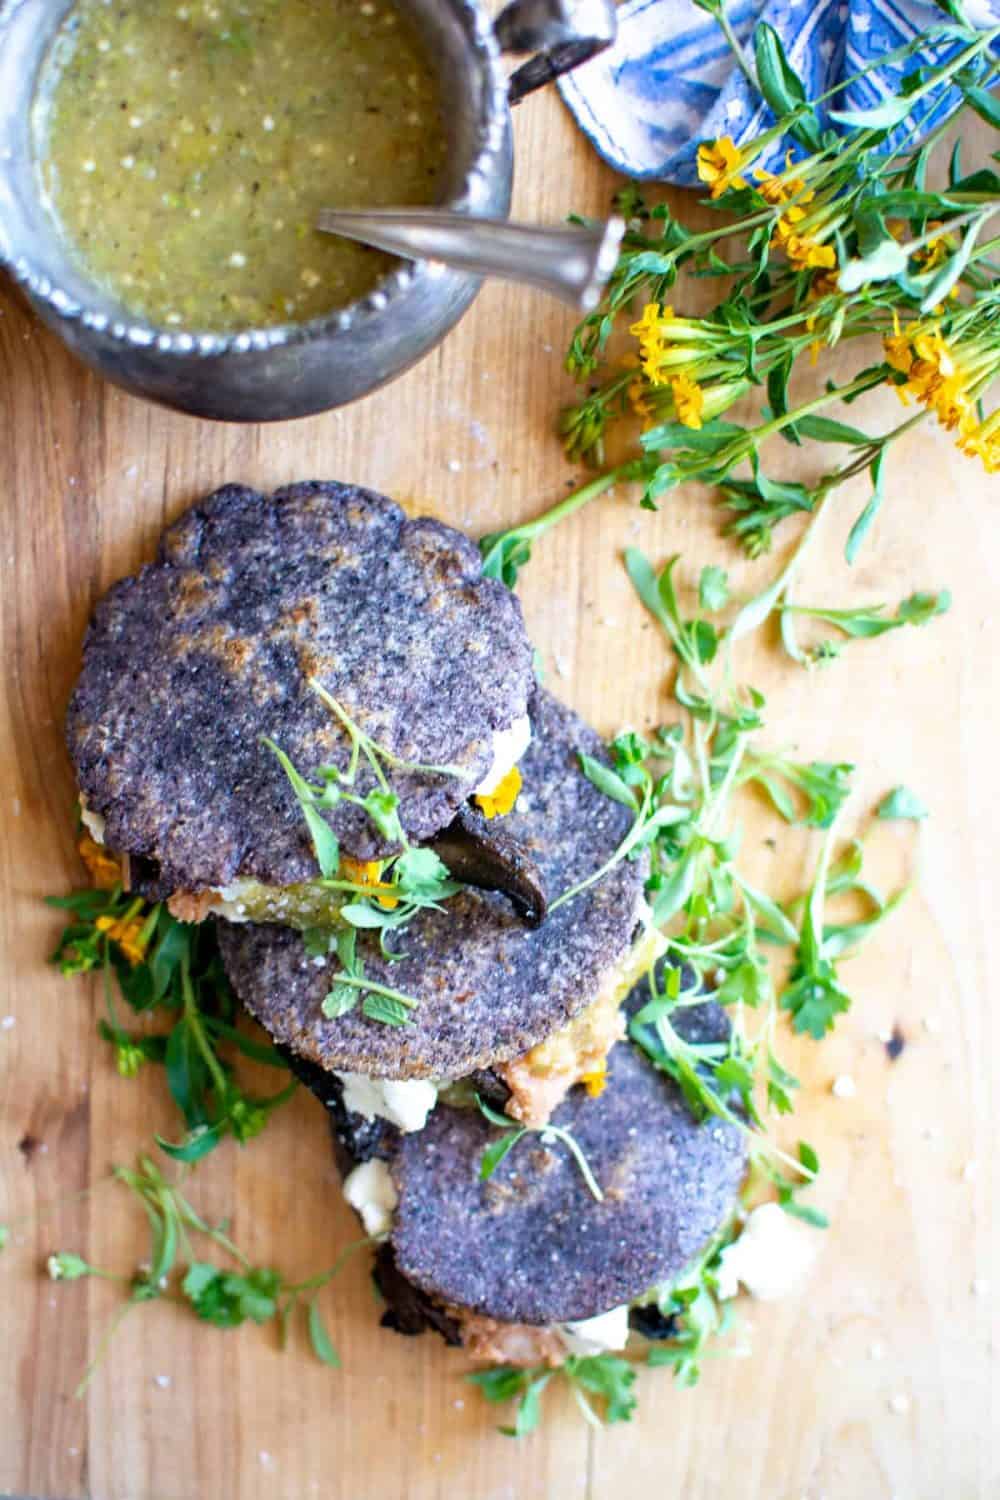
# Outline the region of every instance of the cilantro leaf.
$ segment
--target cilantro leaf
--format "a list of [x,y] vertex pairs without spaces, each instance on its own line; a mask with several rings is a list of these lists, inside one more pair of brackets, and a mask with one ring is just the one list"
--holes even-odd
[[840,987],[833,962],[821,958],[808,967],[800,963],[793,968],[789,983],[780,998],[780,1007],[790,1013],[794,1030],[799,1033],[807,1033],[817,1040],[822,1040],[833,1027],[836,1017],[850,1009],[850,996]]
[[267,1268],[252,1269],[244,1274],[223,1271],[209,1263],[193,1262],[182,1281],[182,1289],[198,1317],[219,1327],[234,1327],[248,1320],[261,1324],[273,1317],[277,1310],[277,1297],[281,1287],[280,1273]]

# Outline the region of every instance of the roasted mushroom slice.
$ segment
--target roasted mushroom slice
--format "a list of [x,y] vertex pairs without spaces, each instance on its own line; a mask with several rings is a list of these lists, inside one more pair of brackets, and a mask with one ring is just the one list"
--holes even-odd
[[547,899],[539,867],[516,838],[488,820],[471,805],[461,808],[451,824],[431,841],[431,846],[455,878],[478,889],[498,892],[506,896],[529,925],[538,926],[547,913]]

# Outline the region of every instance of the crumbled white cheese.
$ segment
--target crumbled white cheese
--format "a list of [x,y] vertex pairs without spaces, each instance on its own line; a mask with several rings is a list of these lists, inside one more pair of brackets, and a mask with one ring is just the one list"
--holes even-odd
[[370,1120],[377,1116],[385,1119],[405,1133],[420,1131],[436,1102],[439,1085],[426,1080],[400,1080],[374,1079],[362,1074],[346,1072],[338,1074],[344,1089],[343,1099],[345,1108]]
[[80,812],[81,820],[92,838],[97,843],[103,845],[105,836],[105,818],[89,809],[81,796],[80,801]]
[[386,1163],[376,1157],[355,1167],[344,1182],[344,1194],[347,1201],[359,1214],[367,1234],[373,1236],[386,1234],[391,1228],[398,1201],[398,1196]]
[[837,1099],[849,1099],[855,1097],[857,1090],[857,1086],[853,1077],[848,1074],[838,1075],[831,1085],[831,1092]]
[[818,1251],[818,1241],[814,1230],[785,1212],[777,1203],[771,1202],[759,1206],[750,1213],[739,1239],[722,1252],[717,1279],[720,1299],[736,1296],[740,1282],[758,1300],[773,1300],[795,1293],[805,1281]]
[[571,1355],[587,1356],[625,1349],[629,1333],[629,1305],[622,1305],[589,1319],[557,1325],[557,1333]]
[[493,732],[493,759],[491,767],[484,778],[475,788],[472,795],[491,795],[526,752],[531,740],[531,728],[529,716],[523,715],[512,723],[508,728]]

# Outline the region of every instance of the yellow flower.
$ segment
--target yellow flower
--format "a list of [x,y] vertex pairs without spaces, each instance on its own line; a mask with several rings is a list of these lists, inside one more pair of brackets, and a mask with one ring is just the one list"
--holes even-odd
[[[807,291],[807,301],[814,302],[837,293],[839,286],[837,270],[823,269],[814,276]],[[810,344],[810,362],[814,367],[818,362],[822,344],[820,338],[814,338]],[[818,315],[814,313],[806,317],[806,330],[811,333],[817,330],[819,323]]]
[[893,316],[894,334],[882,337],[888,363],[899,372],[908,374],[913,364],[913,356],[908,333],[903,333],[897,313],[894,309]]
[[684,371],[670,378],[670,387],[678,420],[684,425],[693,429],[700,429],[702,425],[702,415],[704,407],[704,393],[701,387]]
[[718,198],[731,187],[741,189],[747,186],[746,181],[739,173],[743,163],[743,156],[730,137],[724,136],[713,142],[703,142],[697,149],[697,171],[699,179],[709,186],[711,199]]
[[354,884],[370,889],[380,905],[387,910],[393,910],[398,904],[398,897],[392,893],[393,886],[380,880],[385,861],[375,861],[363,862],[355,860],[343,854],[340,859],[337,872],[339,877]]
[[144,961],[146,940],[143,935],[144,922],[142,916],[136,916],[128,920],[102,916],[96,919],[95,925],[98,931],[108,936],[111,941],[115,942],[131,965],[137,966]]
[[[810,203],[816,197],[813,191],[805,191],[806,184],[803,179],[776,176],[762,168],[757,168],[753,174],[757,182],[757,190],[769,205],[778,205],[786,202],[792,198],[796,198],[799,205]],[[791,162],[791,152],[786,159],[786,171]]]
[[651,302],[645,305],[640,320],[631,326],[630,331],[641,343],[649,336],[658,336],[660,322],[663,316],[672,317],[672,308],[668,307],[662,312],[659,303]]
[[648,379],[657,384],[659,377],[659,367],[666,352],[661,327],[663,318],[673,318],[673,309],[668,306],[663,309],[656,303],[649,303],[644,307],[641,319],[630,327],[631,334],[639,340],[642,368]]
[[599,1097],[605,1090],[607,1079],[607,1064],[605,1060],[597,1067],[581,1076],[580,1081],[584,1086],[588,1095],[593,1098]]
[[[780,246],[795,270],[818,269],[834,269],[837,263],[835,250],[832,246],[821,244],[808,236],[801,236],[789,229],[780,239]],[[779,221],[779,227],[783,221]]]
[[813,278],[808,291],[808,300],[815,301],[827,296],[836,294],[839,290],[839,274],[837,270],[828,270],[822,270]]
[[806,217],[804,208],[792,203],[776,223],[771,241],[772,247],[783,251],[795,270],[816,269],[834,271],[837,265],[836,254],[833,246],[821,243],[810,235],[800,233],[798,227]]
[[979,456],[987,473],[1000,472],[1000,407],[981,423],[967,428],[959,438],[959,448],[969,456]]
[[629,383],[627,390],[628,398],[634,412],[648,424],[654,420],[655,416],[654,410],[650,403],[648,390],[639,378]]
[[912,395],[934,413],[949,431],[960,430],[960,447],[976,426],[974,401],[968,390],[968,373],[945,340],[938,325],[914,322],[901,329],[898,318],[894,312],[894,333],[883,338],[887,361],[907,379],[895,387],[904,405]]
[[508,814],[514,806],[522,786],[522,778],[519,770],[515,765],[504,777],[491,793],[476,795],[475,801],[487,819]]
[[103,890],[111,890],[120,885],[122,880],[119,862],[114,858],[88,834],[84,832],[78,842],[78,851],[95,888]]
[[[942,234],[934,237],[927,244],[916,251],[913,258],[926,270],[934,269],[948,259],[954,249],[954,242],[948,234]],[[928,231],[944,228],[941,221],[931,221],[926,226]]]

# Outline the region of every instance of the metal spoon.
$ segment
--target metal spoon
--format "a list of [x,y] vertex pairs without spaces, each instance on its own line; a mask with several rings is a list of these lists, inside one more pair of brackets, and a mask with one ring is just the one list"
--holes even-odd
[[595,306],[615,264],[625,227],[625,221],[617,217],[592,225],[546,227],[514,223],[504,219],[482,218],[436,209],[383,209],[379,210],[321,210],[316,227],[407,258],[437,261],[460,270],[534,285],[587,312]]

